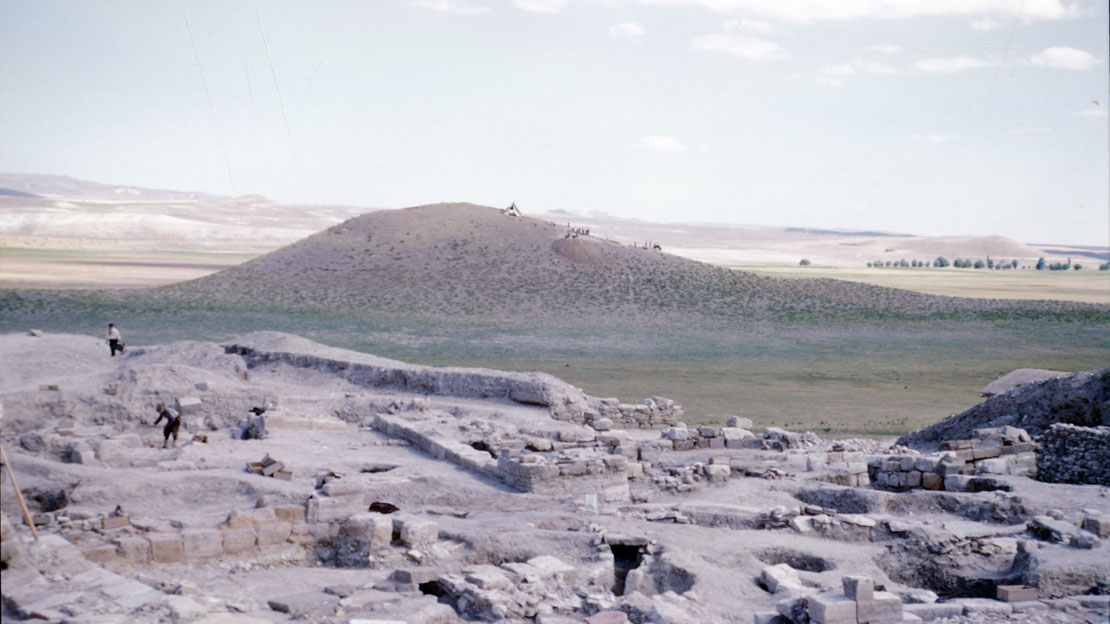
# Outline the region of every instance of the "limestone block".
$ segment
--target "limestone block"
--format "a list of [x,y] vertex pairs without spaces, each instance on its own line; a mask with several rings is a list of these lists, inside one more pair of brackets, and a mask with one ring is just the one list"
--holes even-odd
[[438,525],[434,522],[429,520],[413,519],[405,519],[400,521],[400,539],[403,544],[412,548],[426,548],[432,546],[438,540]]
[[817,624],[855,624],[857,620],[857,605],[855,601],[838,592],[829,592],[810,596],[808,600],[808,612],[811,621]]
[[528,560],[527,563],[537,569],[542,577],[556,576],[574,571],[574,567],[555,557],[546,555],[541,555]]
[[997,599],[1001,601],[1010,603],[1037,600],[1037,592],[1036,588],[1023,585],[1001,585],[997,587]]
[[324,496],[317,498],[317,522],[328,522],[336,520],[341,520],[366,510],[363,494],[340,496]]
[[258,546],[265,546],[278,544],[286,542],[289,538],[291,534],[292,525],[288,523],[280,522],[279,523],[263,525],[256,528]]
[[202,411],[202,402],[200,398],[194,397],[180,397],[176,399],[176,409],[179,414],[183,416],[198,414]]
[[944,477],[944,490],[949,491],[961,492],[966,490],[971,478],[965,475],[949,475]]
[[251,509],[235,509],[230,512],[224,526],[234,529],[249,528],[254,528],[262,525],[275,523],[279,521],[274,509],[269,507],[263,507]]
[[205,559],[219,556],[222,551],[222,538],[219,531],[212,529],[189,529],[181,532],[184,553],[187,559]]
[[711,449],[718,449],[725,448],[726,444],[726,440],[722,437],[715,437],[711,438],[707,438],[708,443],[707,447]]
[[983,459],[998,457],[1001,455],[1001,446],[987,446],[989,447],[984,447],[973,449],[973,459],[977,461]]
[[1099,537],[1106,537],[1110,536],[1110,517],[1106,517],[1093,515],[1088,515],[1083,522],[1083,529],[1093,533]]
[[692,450],[695,446],[694,440],[687,439],[685,440],[676,440],[674,443],[674,451],[681,451]]
[[[627,616],[623,611],[608,610],[601,611],[593,615],[586,617],[584,621],[585,624],[625,624],[629,621]],[[627,590],[627,580],[626,583],[626,593],[630,593]],[[638,570],[632,570],[630,573]]]
[[1001,457],[996,458],[985,459],[977,463],[977,467],[979,472],[987,474],[1006,474],[1009,462],[1007,458]]
[[738,427],[725,427],[720,429],[720,434],[726,441],[731,440],[742,440],[750,437],[754,437],[754,433],[747,429]]
[[784,586],[801,584],[796,570],[787,564],[783,563],[778,565],[764,567],[761,571],[760,580],[770,593],[776,593]]
[[914,470],[906,474],[906,487],[912,488],[916,488],[921,487],[922,481],[922,472]]
[[729,465],[711,464],[704,467],[705,472],[710,481],[717,482],[727,481],[730,477],[731,469]]
[[946,602],[944,603],[912,604],[903,605],[903,614],[912,614],[926,621],[958,617],[962,615],[963,611],[963,605]]
[[1012,613],[1013,607],[1008,603],[982,598],[962,598],[949,601],[951,603],[958,604],[963,607],[963,615],[972,617],[995,616],[1007,616]]
[[643,464],[640,462],[630,462],[627,466],[627,474],[628,478],[637,478],[643,475]]
[[857,617],[859,624],[883,624],[901,622],[902,618],[902,600],[896,595],[889,592],[874,592],[872,600],[856,600]]
[[151,559],[156,562],[162,563],[183,561],[185,557],[184,553],[183,542],[181,535],[177,533],[151,533],[146,536],[150,542],[151,548]]
[[151,544],[146,538],[140,537],[121,537],[113,540],[118,552],[127,562],[140,564],[149,562],[151,559]]
[[80,550],[86,560],[96,563],[101,564],[114,560],[117,555],[117,550],[115,546],[111,544],[93,544],[95,545],[82,546]]
[[305,505],[287,505],[285,506],[278,506],[272,507],[276,516],[280,521],[292,524],[301,524],[306,522]]
[[688,429],[684,427],[670,427],[664,432],[665,437],[673,441],[679,441],[688,440],[690,436]]
[[608,418],[599,418],[594,420],[589,423],[591,427],[598,431],[610,431],[613,427],[613,421]]
[[278,598],[268,600],[268,605],[272,610],[288,614],[294,618],[310,620],[316,618],[333,616],[340,599],[336,596],[316,591],[311,591],[292,594]]
[[934,490],[940,490],[943,484],[942,478],[936,473],[929,472],[927,473],[923,473],[922,478],[922,485],[925,489]]
[[238,529],[225,529],[221,530],[221,547],[223,552],[227,554],[232,554],[244,551],[252,548],[256,545],[257,534],[254,528],[240,528]]
[[731,416],[727,419],[726,423],[728,427],[738,428],[750,430],[753,428],[753,421],[748,418],[736,416]]
[[374,549],[388,548],[392,540],[393,526],[393,520],[386,515],[374,513],[363,513],[347,518],[342,527],[342,532],[364,545]]
[[493,590],[506,589],[510,587],[511,583],[508,577],[498,567],[490,565],[480,565],[464,569],[465,580],[470,583],[482,589],[489,590]]
[[854,575],[849,575],[842,578],[843,593],[848,597],[854,600],[869,600],[873,599],[874,589],[874,582],[872,578],[866,576]]

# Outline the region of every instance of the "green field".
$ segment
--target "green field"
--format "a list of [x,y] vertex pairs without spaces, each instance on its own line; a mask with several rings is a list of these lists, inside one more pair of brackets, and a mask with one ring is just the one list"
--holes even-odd
[[530,326],[515,324],[356,315],[316,310],[289,311],[151,303],[146,297],[129,298],[126,290],[111,297],[89,292],[24,293],[0,292],[0,332],[23,331],[31,327],[50,331],[100,335],[109,319],[119,325],[132,346],[176,340],[226,340],[253,330],[272,330],[296,333],[324,343],[418,363],[547,371],[597,396],[613,396],[632,403],[654,395],[670,397],[684,405],[689,423],[721,422],[723,414],[745,415],[760,424],[812,430],[831,436],[891,436],[924,426],[978,403],[980,388],[1011,369],[1025,367],[1083,371],[1110,365],[1110,318],[1105,314],[1061,320],[1053,316],[1024,319],[842,320],[820,324],[796,322],[736,324],[726,329],[644,324],[623,328],[618,321],[604,326],[566,325]]

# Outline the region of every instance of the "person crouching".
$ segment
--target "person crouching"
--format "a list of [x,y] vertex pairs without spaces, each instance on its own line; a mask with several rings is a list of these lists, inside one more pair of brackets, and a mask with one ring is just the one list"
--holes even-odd
[[158,419],[154,422],[152,426],[156,426],[165,418],[166,424],[163,429],[164,441],[163,448],[166,448],[170,437],[172,434],[174,442],[173,447],[175,449],[181,423],[181,417],[171,408],[167,408],[164,404],[160,403],[155,407],[158,412]]

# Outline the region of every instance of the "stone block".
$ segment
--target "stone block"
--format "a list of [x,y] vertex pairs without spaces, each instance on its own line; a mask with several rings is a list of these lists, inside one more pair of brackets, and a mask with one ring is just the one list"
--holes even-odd
[[890,592],[880,591],[874,592],[872,600],[856,600],[857,612],[857,619],[860,624],[884,624],[902,622],[902,600],[896,595]]
[[722,437],[714,437],[712,438],[708,438],[708,448],[713,449],[718,449],[725,448],[726,444],[726,440]]
[[151,561],[151,544],[146,538],[140,537],[121,537],[113,540],[118,552],[127,562],[139,564]]
[[874,596],[874,582],[872,578],[866,576],[854,575],[849,575],[842,578],[843,593],[848,597],[854,600],[871,600]]
[[1083,529],[1095,534],[1099,537],[1110,537],[1110,517],[1092,515],[1088,515],[1083,522]]
[[740,428],[743,429],[750,430],[754,427],[752,419],[736,416],[731,416],[727,419],[726,423],[728,427]]
[[906,487],[913,488],[917,488],[921,487],[922,481],[922,472],[914,470],[906,473]]
[[943,481],[940,475],[930,472],[922,474],[922,485],[925,489],[932,490],[937,490],[941,489],[943,485]]
[[336,596],[316,591],[311,591],[292,594],[278,598],[268,600],[267,604],[272,610],[289,614],[292,618],[309,620],[333,616],[340,599]]
[[950,603],[962,605],[964,616],[983,618],[993,616],[1007,616],[1012,613],[1013,607],[1009,603],[993,600],[981,598],[961,598],[952,600],[951,599]]
[[273,507],[275,515],[280,522],[287,522],[291,524],[302,524],[306,522],[305,505],[287,505],[285,506],[277,506]]
[[912,456],[907,456],[899,458],[899,470],[903,472],[908,472],[913,470],[916,462],[916,458]]
[[232,529],[251,528],[255,528],[262,525],[275,523],[279,521],[274,509],[269,507],[262,507],[251,509],[233,509],[229,514],[224,526]]
[[204,559],[218,557],[222,552],[222,538],[219,531],[214,529],[192,529],[183,531],[181,535],[185,557],[189,559]]
[[427,548],[434,544],[438,538],[438,526],[434,521],[415,519],[404,519],[400,524],[400,539],[403,544],[412,548]]
[[729,465],[711,464],[704,467],[705,472],[710,481],[717,482],[727,481],[730,477],[731,469]]
[[280,544],[288,541],[291,534],[292,525],[288,523],[279,522],[274,524],[269,524],[260,526],[255,529],[257,536],[257,543],[259,547]]
[[944,490],[948,491],[961,492],[966,491],[971,478],[971,477],[964,475],[950,475],[945,477],[944,478]]
[[185,558],[182,536],[177,533],[151,533],[146,536],[150,543],[151,549],[151,557],[152,561],[160,563],[182,562]]
[[1037,600],[1037,589],[1023,585],[1001,585],[997,587],[997,599],[1001,601],[1010,603]]
[[202,402],[200,398],[196,397],[180,397],[176,399],[175,406],[177,412],[183,416],[199,414],[202,409]]
[[912,614],[918,617],[922,620],[927,621],[959,617],[963,614],[963,605],[947,603],[911,604],[902,605],[904,614]]
[[245,551],[255,547],[257,540],[257,534],[254,528],[242,528],[238,529],[225,529],[221,530],[221,547],[223,552],[227,554],[232,554]]
[[674,451],[684,451],[691,450],[695,448],[695,441],[688,439],[684,440],[676,440],[674,443]]
[[999,457],[1001,454],[1001,446],[989,446],[973,449],[973,459],[977,461],[983,459]]
[[772,566],[766,566],[761,570],[760,581],[767,590],[772,593],[777,593],[779,589],[788,586],[801,584],[796,570],[787,564],[783,563]]
[[998,474],[996,475],[1006,474],[1009,462],[1006,458],[999,457],[995,458],[985,459],[977,463],[977,468],[981,473],[990,474]]
[[697,429],[699,435],[703,437],[710,438],[716,437],[720,435],[721,428],[716,426],[698,426]]
[[364,545],[374,549],[388,548],[392,540],[393,528],[393,520],[386,515],[375,513],[363,513],[352,516],[345,521],[342,527],[342,532]]
[[829,592],[813,595],[808,598],[808,611],[810,620],[816,624],[855,624],[857,620],[857,602],[841,593],[837,592]]
[[317,510],[316,514],[318,522],[328,522],[336,520],[341,520],[366,510],[366,506],[362,493],[350,495],[340,496],[324,496],[316,499]]
[[94,545],[83,546],[79,549],[86,560],[96,563],[101,564],[109,562],[113,560],[117,557],[117,550],[115,545],[109,544],[92,544]]
[[491,565],[480,565],[464,569],[465,581],[485,590],[493,590],[506,589],[510,587],[511,583],[509,579],[501,569]]

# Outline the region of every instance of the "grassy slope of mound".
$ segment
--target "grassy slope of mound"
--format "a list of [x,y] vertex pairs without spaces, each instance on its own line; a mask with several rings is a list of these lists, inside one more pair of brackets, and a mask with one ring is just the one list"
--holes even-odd
[[[160,300],[262,308],[315,309],[361,314],[382,313],[436,319],[472,318],[490,320],[568,323],[680,321],[774,320],[916,318],[970,314],[984,319],[1021,317],[1025,315],[1107,316],[1106,308],[1059,302],[1022,302],[949,298],[835,280],[788,280],[729,270],[653,251],[590,238],[575,239],[573,254],[563,247],[564,227],[534,219],[507,217],[496,209],[468,204],[441,204],[381,212],[359,216],[257,259],[203,278],[154,290]],[[588,255],[590,262],[576,261]]]

